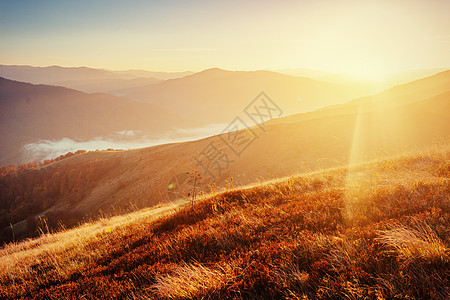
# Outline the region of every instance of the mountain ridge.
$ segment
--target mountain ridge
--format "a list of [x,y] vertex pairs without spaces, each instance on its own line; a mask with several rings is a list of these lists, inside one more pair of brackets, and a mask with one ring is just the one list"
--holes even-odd
[[319,107],[343,102],[365,94],[367,91],[301,77],[297,77],[269,71],[230,71],[214,68],[180,78],[168,80],[146,87],[141,87],[130,91],[125,96],[134,100],[152,103],[178,113],[186,113],[199,120],[204,120],[204,124],[215,123],[223,123],[228,122],[234,118],[237,112],[241,111],[245,106],[253,101],[257,95],[263,91],[287,114],[315,109]]
[[23,145],[45,139],[52,139],[73,138],[88,139],[111,134],[115,132],[126,130],[142,130],[142,132],[156,137],[166,131],[176,127],[195,126],[195,123],[151,104],[143,103],[124,98],[101,93],[88,94],[68,88],[43,85],[36,85],[0,78],[0,104],[2,105],[0,123],[1,150],[0,160],[2,165],[12,163],[23,162],[20,158],[20,150]]

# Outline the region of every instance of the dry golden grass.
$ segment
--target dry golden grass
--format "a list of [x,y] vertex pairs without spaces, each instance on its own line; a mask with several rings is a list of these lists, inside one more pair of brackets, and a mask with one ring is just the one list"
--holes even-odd
[[405,265],[416,263],[421,260],[433,263],[433,262],[448,263],[450,258],[449,251],[443,242],[430,227],[427,223],[418,223],[412,228],[398,227],[387,230],[381,231],[378,240],[393,249],[397,254],[400,259],[404,261]]
[[[118,216],[83,225],[74,229],[62,231],[54,234],[49,233],[43,234],[38,238],[19,243],[10,243],[0,250],[0,277],[3,282],[13,283],[13,286],[26,290],[28,284],[37,286],[47,282],[46,275],[52,273],[59,278],[66,279],[76,271],[82,270],[87,266],[101,258],[108,253],[109,240],[111,235],[121,235],[136,223],[151,221],[164,214],[170,213],[183,202],[179,202],[142,210],[126,215]],[[103,249],[90,247],[94,241],[101,241],[104,245]],[[15,282],[26,282],[26,285],[14,285]]]
[[156,283],[152,285],[151,289],[160,297],[172,299],[190,299],[201,296],[203,294],[211,294],[233,280],[235,276],[233,268],[230,264],[225,264],[216,269],[208,268],[198,263],[194,264],[189,264],[185,266],[180,266],[176,268],[173,274],[161,275],[157,276]]
[[425,153],[417,153],[381,161],[371,162],[349,168],[337,168],[270,181],[203,196],[193,207],[185,200],[84,225],[78,228],[54,234],[46,234],[37,239],[9,245],[0,250],[0,298],[49,299],[83,298],[98,299],[222,299],[226,298],[245,299],[282,299],[343,298],[354,299],[427,298],[446,299],[449,293],[449,268],[450,181],[447,171],[450,151],[446,148]]

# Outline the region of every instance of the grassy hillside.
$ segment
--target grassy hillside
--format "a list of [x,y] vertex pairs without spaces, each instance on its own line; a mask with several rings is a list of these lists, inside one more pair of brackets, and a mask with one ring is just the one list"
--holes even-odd
[[38,239],[6,246],[0,253],[0,298],[47,299],[92,298],[146,299],[151,298],[172,299],[195,298],[222,299],[226,298],[245,299],[265,298],[306,299],[318,298],[419,299],[427,298],[444,299],[449,295],[450,261],[450,152],[447,148],[406,155],[386,160],[370,162],[345,168],[336,168],[262,183],[206,196],[192,206],[186,201],[136,212],[131,214],[104,220],[57,234],[45,234]]
[[[87,216],[94,217],[104,213],[115,213],[124,209],[149,207],[168,201],[168,187],[171,179],[178,174],[195,169],[206,178],[207,172],[196,160],[212,145],[227,156],[229,165],[222,163],[220,171],[214,171],[216,176],[214,182],[218,189],[223,188],[225,180],[233,176],[235,185],[244,185],[257,181],[289,176],[297,172],[307,172],[380,158],[407,150],[426,148],[434,144],[445,144],[450,136],[450,129],[448,125],[450,106],[450,91],[442,94],[415,102],[401,105],[392,100],[388,106],[374,102],[363,102],[357,110],[341,114],[338,106],[333,115],[322,115],[322,111],[313,112],[294,122],[288,118],[280,118],[278,122],[268,122],[264,128],[253,127],[252,131],[258,136],[239,156],[233,153],[227,145],[227,135],[219,135],[196,141],[172,144],[126,151],[85,153],[57,163],[0,178],[0,189],[2,202],[0,206],[0,227],[4,232],[2,241],[10,240],[12,236],[11,223],[17,238],[37,234],[32,219],[27,224],[25,219],[45,216],[51,219],[60,219],[66,226],[70,226]],[[213,182],[205,178],[201,183],[202,191],[209,191]],[[58,221],[50,221],[52,226]],[[403,104],[403,97],[398,101]],[[61,176],[53,176],[57,172]],[[285,124],[282,119],[288,119]]]

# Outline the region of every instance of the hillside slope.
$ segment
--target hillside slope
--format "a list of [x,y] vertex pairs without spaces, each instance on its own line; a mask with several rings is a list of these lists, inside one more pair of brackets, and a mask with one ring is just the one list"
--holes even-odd
[[[192,142],[169,144],[147,148],[117,152],[95,152],[82,154],[40,168],[19,172],[0,178],[0,187],[3,196],[0,223],[12,237],[8,224],[12,223],[17,235],[25,230],[23,225],[27,217],[53,213],[60,215],[96,216],[102,213],[111,213],[136,207],[141,208],[156,205],[167,201],[174,196],[174,191],[179,191],[179,196],[187,196],[190,186],[178,179],[188,172],[197,171],[202,177],[197,187],[198,192],[209,192],[213,184],[219,189],[224,188],[232,177],[234,186],[244,185],[258,181],[287,176],[298,173],[345,165],[394,154],[408,150],[426,148],[436,143],[447,145],[450,129],[448,125],[450,106],[450,94],[446,93],[436,97],[406,105],[384,108],[371,105],[372,109],[359,113],[345,114],[307,119],[296,123],[267,125],[262,128],[254,127],[250,130],[258,136],[251,135],[251,143],[238,154],[230,148],[229,134],[224,134]],[[22,181],[30,182],[26,190],[19,188]],[[77,177],[76,181],[70,180],[74,172]],[[249,134],[248,129],[243,129],[241,133]],[[216,157],[209,161],[207,157]]]
[[181,203],[164,206],[102,221],[52,235],[47,234],[35,240],[8,245],[0,251],[0,297],[4,299],[22,298],[27,299],[109,298],[158,299],[246,299],[365,298],[369,299],[418,298],[446,299],[449,293],[450,263],[450,189],[449,148],[412,154],[391,159],[286,178],[207,196],[200,200],[192,207]]

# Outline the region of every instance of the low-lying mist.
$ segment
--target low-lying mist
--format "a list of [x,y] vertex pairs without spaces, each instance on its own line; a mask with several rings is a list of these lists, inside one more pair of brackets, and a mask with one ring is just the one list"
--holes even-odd
[[55,158],[68,152],[73,152],[79,150],[91,151],[112,149],[117,150],[125,150],[148,147],[163,144],[189,141],[204,138],[222,132],[226,124],[212,124],[207,126],[195,128],[177,128],[156,137],[140,131],[128,130],[119,131],[104,137],[98,137],[88,140],[80,140],[67,137],[57,140],[40,140],[23,146],[21,153],[23,161],[32,162]]

